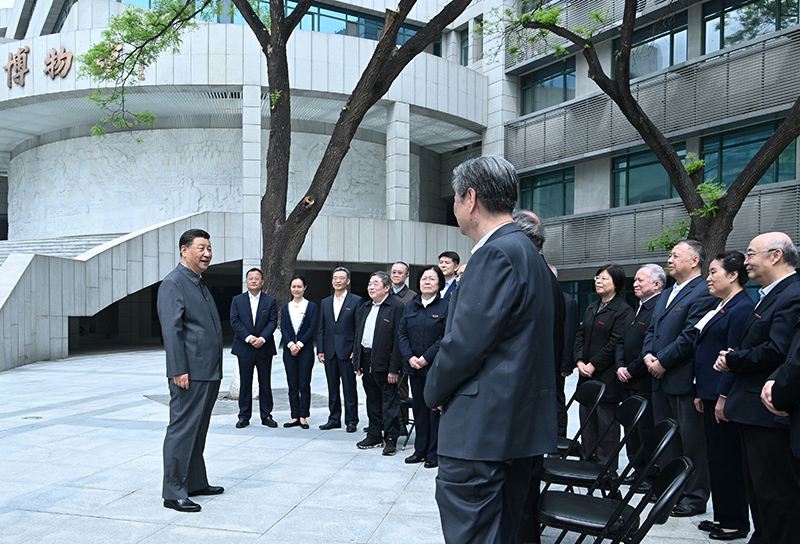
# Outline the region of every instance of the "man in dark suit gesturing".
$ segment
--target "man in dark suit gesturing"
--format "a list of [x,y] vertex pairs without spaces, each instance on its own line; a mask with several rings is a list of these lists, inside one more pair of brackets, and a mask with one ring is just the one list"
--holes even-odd
[[222,335],[220,319],[215,303],[201,276],[209,267],[212,257],[212,252],[208,233],[199,229],[191,229],[181,235],[179,243],[181,260],[177,267],[165,277],[158,291],[157,308],[166,354],[167,375],[170,394],[170,418],[163,447],[164,472],[162,494],[165,507],[182,512],[196,512],[202,508],[191,500],[189,496],[221,494],[224,490],[223,486],[209,486],[203,454],[211,414],[219,389],[222,373]]
[[760,399],[762,388],[772,373],[786,362],[795,326],[800,316],[800,280],[795,271],[797,264],[797,249],[785,233],[774,232],[760,235],[752,240],[747,249],[745,262],[749,278],[761,285],[760,298],[751,317],[746,321],[743,336],[738,349],[721,353],[714,366],[716,370],[732,372],[735,380],[724,404],[724,416],[740,425],[746,488],[755,530],[750,542],[754,544],[796,543],[800,534],[800,518],[797,514],[797,506],[800,501],[800,462],[790,453],[788,419],[769,412]]
[[324,364],[327,381],[329,401],[329,417],[326,423],[320,425],[320,429],[325,430],[341,427],[342,402],[339,393],[339,383],[341,379],[345,411],[345,422],[349,433],[356,433],[358,422],[358,398],[355,374],[352,365],[356,324],[356,314],[363,301],[361,297],[348,292],[347,288],[351,280],[350,271],[342,266],[333,270],[332,279],[333,295],[322,300],[320,307],[320,317],[317,341],[318,360]]
[[477,242],[466,271],[450,302],[446,332],[439,353],[428,374],[425,392],[426,405],[443,407],[439,436],[439,466],[436,494],[446,543],[514,543],[534,457],[556,449],[557,419],[554,364],[553,319],[554,302],[550,271],[532,243],[512,220],[512,212],[517,200],[518,179],[513,166],[501,157],[482,157],[461,163],[454,171],[455,213],[461,232]]
[[276,351],[273,335],[277,324],[277,307],[274,297],[261,292],[264,284],[263,273],[257,268],[252,268],[245,274],[248,291],[232,298],[230,314],[230,322],[235,334],[231,353],[237,356],[240,376],[239,409],[237,428],[242,428],[248,426],[252,411],[252,384],[254,368],[258,370],[260,416],[263,425],[273,428],[278,426],[272,417],[273,399],[271,388],[271,363]]

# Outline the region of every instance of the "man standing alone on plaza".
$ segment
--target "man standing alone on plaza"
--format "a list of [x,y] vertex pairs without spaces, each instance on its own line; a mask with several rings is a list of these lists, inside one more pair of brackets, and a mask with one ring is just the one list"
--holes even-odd
[[246,275],[246,282],[248,291],[234,297],[231,304],[230,322],[235,334],[231,353],[237,356],[240,376],[239,411],[236,428],[243,428],[248,425],[252,414],[252,383],[255,367],[258,371],[260,419],[263,425],[273,428],[278,426],[272,417],[273,399],[271,388],[271,376],[272,360],[276,352],[273,334],[277,325],[277,307],[275,298],[262,292],[264,281],[262,272],[257,268],[251,268]]
[[191,229],[182,234],[179,241],[181,260],[177,267],[165,277],[158,291],[157,308],[166,354],[167,375],[170,394],[170,418],[163,447],[164,474],[162,495],[165,507],[182,512],[196,512],[202,508],[191,500],[191,496],[221,494],[224,490],[223,486],[209,486],[203,454],[212,409],[218,393],[222,376],[222,335],[220,319],[216,305],[201,276],[208,268],[212,259],[212,251],[208,233],[199,229]]
[[319,426],[321,430],[341,428],[342,401],[339,393],[339,383],[341,379],[346,428],[349,433],[356,433],[358,422],[358,398],[355,373],[352,364],[355,343],[356,314],[363,301],[360,296],[348,293],[347,289],[351,280],[350,271],[342,266],[333,270],[332,279],[334,295],[324,298],[320,305],[320,322],[317,340],[318,360],[324,364],[327,381],[329,402],[329,416],[327,422]]
[[476,242],[468,267],[450,303],[447,327],[437,358],[429,371],[424,396],[428,406],[442,406],[438,451],[439,469],[436,485],[436,496],[446,543],[514,543],[534,458],[556,449],[557,423],[553,338],[554,302],[550,271],[532,243],[511,219],[517,199],[518,178],[512,165],[502,158],[488,156],[466,161],[454,170],[453,188],[455,193],[454,212],[462,233]]

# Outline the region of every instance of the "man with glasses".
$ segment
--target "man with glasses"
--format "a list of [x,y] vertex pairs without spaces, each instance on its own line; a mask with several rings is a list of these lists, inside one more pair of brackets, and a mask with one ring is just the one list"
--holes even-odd
[[788,418],[772,414],[760,400],[761,388],[773,372],[785,362],[795,327],[800,316],[800,280],[795,271],[798,254],[792,240],[784,233],[774,232],[760,235],[752,240],[747,250],[745,263],[749,278],[763,287],[759,291],[760,297],[753,314],[745,324],[743,337],[738,347],[721,352],[714,366],[716,370],[733,372],[734,382],[725,402],[724,413],[729,420],[740,423],[741,429],[746,488],[755,529],[750,544],[795,543],[800,537],[800,518],[796,511],[800,498],[800,460],[791,454]]

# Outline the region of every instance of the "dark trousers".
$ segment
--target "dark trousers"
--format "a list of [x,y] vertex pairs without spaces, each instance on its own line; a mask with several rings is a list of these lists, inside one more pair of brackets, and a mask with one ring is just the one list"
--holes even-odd
[[[635,433],[626,439],[626,450],[628,459],[632,460],[640,448],[646,435],[651,431],[654,426],[654,422],[652,402],[652,390],[646,390],[642,391],[628,388],[623,388],[623,400],[635,396],[640,396],[644,398],[648,401],[643,415],[638,425]],[[634,469],[639,472],[643,471],[648,459],[643,459],[642,462],[634,465]]]
[[368,437],[378,439],[382,437],[395,443],[400,432],[399,413],[400,413],[398,391],[398,383],[392,384],[388,383],[388,372],[364,372],[361,377],[366,396],[366,405],[369,422]]
[[437,460],[438,435],[439,423],[441,414],[438,410],[434,410],[427,406],[423,397],[426,379],[425,375],[410,375],[409,379],[412,396],[412,408],[414,416],[415,430],[414,454],[432,462]]
[[310,384],[313,367],[314,354],[311,346],[304,346],[299,352],[297,356],[292,356],[288,348],[284,348],[283,358],[287,379],[291,416],[293,419],[301,417],[306,419],[310,414]]
[[189,493],[205,488],[209,485],[203,455],[212,410],[219,391],[220,381],[190,381],[188,389],[183,389],[174,384],[171,377],[168,381],[170,396],[169,410],[170,418],[163,446],[163,474],[162,497],[166,500],[186,499]]
[[540,487],[544,455],[532,457],[531,474],[526,498],[521,517],[517,534],[517,544],[528,543],[541,543],[540,530],[540,525],[536,519],[536,512],[541,493]]
[[750,526],[744,472],[742,463],[741,438],[738,424],[733,422],[717,422],[714,414],[716,401],[703,399],[704,411],[703,415],[708,455],[710,484],[714,518],[722,528],[749,530]]
[[254,368],[258,368],[259,397],[260,415],[262,420],[270,416],[273,408],[273,398],[271,388],[271,372],[272,358],[243,357],[239,355],[238,362],[240,377],[240,387],[238,404],[239,408],[239,419],[250,420],[252,413],[252,385]]
[[800,459],[793,456],[790,450],[789,430],[785,428],[771,428],[741,424],[742,446],[745,482],[755,528],[755,532],[752,538],[760,544],[795,544],[800,534],[800,517],[797,511],[797,506],[800,502]]
[[532,457],[502,461],[479,461],[459,459],[440,455],[435,496],[439,509],[444,537],[447,544],[507,544],[514,543],[528,488],[532,463]]
[[[582,435],[582,443],[587,455],[610,424],[612,428],[605,435],[595,451],[595,458],[597,462],[604,463],[610,459],[620,440],[620,425],[613,419],[619,403],[601,401],[596,410],[589,419],[589,423],[585,426]],[[581,426],[587,419],[589,410],[581,405],[579,412]],[[611,469],[617,469],[618,459],[614,459],[611,465]]]
[[660,389],[653,392],[653,411],[655,421],[660,421],[666,418],[672,418],[678,422],[678,433],[666,450],[659,465],[664,467],[672,460],[683,455],[687,456],[692,462],[694,466],[694,472],[687,482],[680,502],[692,509],[701,512],[705,512],[710,492],[708,456],[704,437],[705,433],[702,415],[695,408],[693,395],[678,395],[666,394]]
[[358,425],[358,398],[355,375],[351,360],[341,360],[335,354],[330,358],[325,358],[324,364],[325,368],[329,399],[329,422],[341,423],[342,404],[339,389],[340,380],[344,400],[345,412],[345,424]]

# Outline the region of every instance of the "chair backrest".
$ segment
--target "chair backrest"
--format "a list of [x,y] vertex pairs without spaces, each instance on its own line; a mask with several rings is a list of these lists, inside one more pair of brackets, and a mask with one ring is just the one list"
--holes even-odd
[[[632,544],[640,544],[654,524],[663,524],[667,521],[672,510],[679,500],[684,486],[694,471],[692,461],[685,457],[680,457],[670,462],[667,466],[663,468],[653,485],[653,493],[658,497],[650,512],[633,536],[625,542]],[[642,512],[649,499],[649,495],[641,501],[637,511],[637,516]],[[623,540],[621,535],[611,544],[615,544]]]
[[614,419],[626,430],[626,436],[633,431],[643,415],[647,406],[648,402],[644,397],[636,395],[625,399],[619,406],[615,413]]
[[618,489],[623,479],[636,467],[639,471],[639,476],[629,490],[627,495],[632,495],[653,471],[668,445],[677,433],[678,425],[673,419],[668,418],[659,422],[646,434],[638,451],[629,460],[627,465],[612,488],[612,492]]
[[566,417],[570,407],[575,402],[588,409],[589,411],[587,416],[570,442],[562,457],[566,458],[571,455],[580,450],[579,440],[586,425],[589,424],[591,417],[596,410],[604,393],[606,387],[604,383],[596,380],[590,380],[580,385],[572,396],[567,404],[564,412],[559,420],[559,424]]

